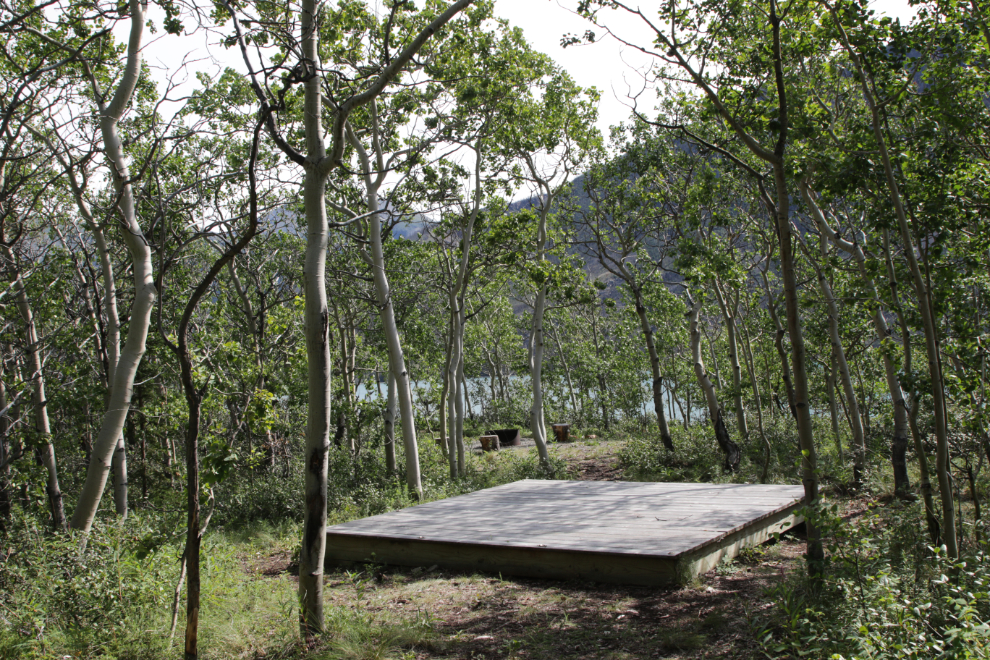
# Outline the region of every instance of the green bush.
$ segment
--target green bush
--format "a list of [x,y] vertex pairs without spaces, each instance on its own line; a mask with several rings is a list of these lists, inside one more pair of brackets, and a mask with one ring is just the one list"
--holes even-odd
[[853,524],[842,519],[835,504],[825,504],[812,516],[824,532],[829,558],[823,584],[815,588],[804,578],[791,579],[770,590],[767,597],[777,605],[770,625],[756,631],[767,657],[808,657],[859,660],[890,658],[933,658],[957,660],[990,657],[990,597],[990,557],[985,546],[957,562],[950,561],[943,551],[925,547],[921,512],[918,505],[899,505],[871,511]]
[[[725,475],[723,468],[723,456],[717,444],[710,424],[705,420],[696,420],[688,430],[679,425],[670,427],[674,449],[673,453],[664,448],[655,425],[628,435],[628,440],[617,454],[628,478],[646,481],[709,482],[729,481],[738,482],[759,482],[762,473],[766,449],[754,420],[750,419],[749,439],[745,442],[739,438],[733,419],[729,419],[728,428],[731,436],[740,446],[743,455],[738,472]],[[764,417],[764,433],[770,446],[769,483],[794,483],[798,481],[800,454],[795,423],[791,418],[778,415],[772,419]],[[819,476],[825,484],[848,479],[848,469],[838,461],[831,446],[818,442]],[[824,438],[825,433],[830,431],[826,421],[815,418],[813,432],[816,438]]]
[[111,648],[128,639],[128,648],[145,648],[140,644],[132,644],[149,619],[160,616],[170,605],[178,568],[176,547],[152,541],[160,532],[140,516],[133,516],[124,524],[94,525],[85,550],[81,551],[77,537],[52,533],[22,511],[15,509],[11,524],[0,541],[0,652],[5,657],[45,657],[45,647],[52,642],[70,648]]

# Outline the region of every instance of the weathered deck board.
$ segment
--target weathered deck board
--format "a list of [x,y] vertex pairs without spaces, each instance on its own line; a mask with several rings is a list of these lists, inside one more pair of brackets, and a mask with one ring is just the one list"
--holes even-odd
[[586,579],[633,584],[659,584],[684,581],[716,565],[725,556],[735,556],[741,548],[759,543],[799,522],[794,514],[804,493],[802,486],[525,480],[328,528],[327,564],[370,560],[403,565],[442,565],[450,568],[542,577]]

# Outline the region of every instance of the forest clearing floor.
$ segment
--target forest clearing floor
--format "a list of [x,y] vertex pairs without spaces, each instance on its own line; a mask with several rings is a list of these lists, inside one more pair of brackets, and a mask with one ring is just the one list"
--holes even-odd
[[[336,570],[326,575],[326,600],[329,620],[360,616],[366,630],[348,643],[353,652],[331,651],[327,657],[432,659],[579,658],[613,660],[639,658],[763,658],[756,639],[768,628],[773,601],[767,591],[789,574],[802,570],[804,542],[787,534],[779,540],[750,550],[681,588],[640,587],[518,578],[452,572],[437,568],[408,568],[367,565],[356,570]],[[556,447],[555,453],[567,462],[570,479],[619,481],[623,475],[616,455],[620,442],[581,441]],[[253,580],[295,580],[285,547],[270,555],[261,553],[242,564]],[[266,657],[261,651],[245,657]]]

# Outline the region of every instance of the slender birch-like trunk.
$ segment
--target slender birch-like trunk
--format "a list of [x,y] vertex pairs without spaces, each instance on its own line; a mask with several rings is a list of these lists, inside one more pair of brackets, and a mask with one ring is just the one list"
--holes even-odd
[[646,312],[641,289],[637,286],[630,286],[633,292],[636,310],[644,336],[649,356],[652,376],[652,386],[653,402],[662,443],[667,451],[675,451],[671,436],[666,416],[664,412],[661,368],[659,356],[655,343],[654,333]]
[[455,462],[453,453],[456,447],[456,476],[462,476],[465,470],[464,417],[467,398],[466,382],[464,380],[464,337],[466,318],[465,298],[469,279],[471,274],[469,266],[474,226],[481,208],[482,197],[481,165],[483,157],[482,147],[479,140],[472,147],[475,153],[474,192],[471,210],[460,241],[461,255],[450,293],[451,326],[451,337],[447,376],[448,390],[454,392],[453,405],[449,407],[453,418],[448,421],[452,438],[450,445],[450,462],[453,470]]
[[[806,351],[799,313],[799,306],[789,213],[789,195],[787,189],[782,154],[780,160],[773,165],[777,194],[777,229],[780,240],[781,257],[780,261],[784,288],[787,323],[793,358],[794,388],[794,404],[796,408],[799,444],[802,454],[802,480],[804,485],[806,503],[810,506],[816,506],[819,496],[819,482],[817,472],[817,458],[812,425]],[[816,582],[820,579],[823,571],[824,553],[819,529],[806,522],[808,541],[807,557],[810,573]],[[777,41],[775,58],[779,58],[779,41]]]
[[25,326],[25,354],[31,388],[34,426],[33,430],[38,454],[47,473],[46,490],[51,508],[53,528],[64,532],[67,528],[62,494],[59,485],[55,452],[52,442],[41,354],[41,344],[27,292],[14,254],[10,247],[3,245],[3,253],[14,276],[13,286],[15,297],[15,304]]
[[452,417],[448,411],[450,387],[449,368],[451,359],[453,335],[452,326],[452,313],[451,320],[448,324],[448,334],[445,347],[445,365],[442,374],[442,384],[439,403],[439,427],[441,452],[445,460],[449,463],[450,457],[450,434],[448,430],[449,421]]
[[244,234],[215,261],[194,290],[184,308],[177,330],[177,340],[174,345],[167,337],[162,337],[178,359],[180,366],[180,378],[188,409],[185,444],[187,476],[187,525],[184,555],[187,582],[186,623],[184,653],[185,660],[198,660],[198,630],[201,586],[200,553],[202,539],[210,516],[201,525],[199,457],[198,448],[202,404],[207,385],[197,388],[193,381],[193,359],[189,344],[189,327],[194,313],[200,302],[223,269],[228,266],[257,233],[258,215],[255,169],[257,160],[261,123],[255,129],[249,160],[250,201],[249,224]]
[[113,489],[115,508],[116,512],[122,519],[126,519],[128,512],[128,477],[126,451],[126,447],[124,433],[122,432],[115,447],[112,458]]
[[[421,497],[422,489],[411,385],[395,317],[390,287],[385,270],[385,263],[381,235],[382,229],[378,194],[386,172],[381,151],[375,150],[377,176],[372,175],[373,170],[369,155],[351,128],[346,126],[347,137],[358,154],[361,164],[366,196],[365,202],[368,214],[368,238],[370,245],[370,257],[365,249],[361,249],[372,269],[374,286],[387,347],[389,352],[390,368],[395,375],[406,458],[406,484],[416,497]],[[375,134],[376,145],[378,140],[376,127]],[[372,104],[372,114],[376,110]]]
[[834,245],[852,255],[856,263],[872,305],[872,319],[877,338],[881,345],[880,353],[884,366],[886,379],[891,400],[894,422],[894,431],[891,449],[891,456],[896,493],[903,498],[909,493],[910,485],[906,461],[909,427],[907,409],[904,393],[897,372],[897,368],[889,352],[883,349],[883,343],[891,341],[891,335],[883,313],[883,308],[875,282],[867,267],[867,261],[865,252],[866,236],[859,231],[854,242],[843,240],[829,225],[823,213],[814,198],[806,179],[801,179],[800,184],[801,194],[820,230]]
[[741,367],[738,354],[738,343],[736,321],[736,316],[738,309],[738,292],[731,310],[727,298],[723,293],[720,286],[717,282],[713,282],[713,286],[716,296],[727,330],[727,335],[733,390],[733,396],[736,417],[739,434],[743,441],[748,440],[749,433],[742,396],[742,390]]
[[596,363],[596,373],[599,390],[599,402],[602,414],[603,426],[605,431],[609,431],[608,392],[607,383],[601,369],[601,351],[598,338],[597,323],[597,314],[592,315],[592,336],[594,344]]
[[[397,53],[363,91],[347,98],[334,108],[330,154],[324,141],[322,98],[323,70],[319,55],[317,17],[321,12],[318,0],[302,0],[299,14],[301,55],[299,68],[305,75],[303,109],[306,155],[299,153],[283,138],[272,116],[268,95],[257,79],[236,13],[227,0],[220,1],[232,16],[242,57],[250,73],[251,86],[263,110],[267,110],[266,129],[281,151],[304,170],[303,201],[307,224],[307,237],[304,276],[306,344],[308,364],[308,409],[305,456],[306,472],[304,489],[306,511],[300,560],[299,591],[301,632],[309,645],[324,628],[323,591],[323,573],[327,508],[327,475],[331,409],[329,319],[325,281],[328,230],[325,188],[330,171],[342,165],[348,116],[356,109],[368,104],[390,84],[430,38],[473,0],[459,0],[433,19],[401,52]],[[380,217],[375,213],[369,218],[375,286],[382,309],[383,324],[389,343],[390,367],[396,379],[406,453],[407,482],[416,494],[421,493],[421,485],[409,380],[397,336],[382,254]],[[377,205],[377,196],[370,201]]]
[[[305,167],[303,192],[304,210],[307,219],[304,279],[306,349],[308,370],[304,492],[306,509],[300,558],[298,596],[300,603],[300,626],[303,637],[311,644],[316,633],[322,632],[324,624],[323,579],[326,534],[328,453],[330,446],[332,363],[329,333],[329,310],[325,284],[328,231],[325,197],[326,172],[312,164]],[[304,105],[307,151],[311,160],[321,163],[326,156],[323,138],[321,84],[318,77],[305,82],[305,100]],[[319,68],[317,34],[315,22],[316,1],[304,0],[301,14],[303,54]]]
[[562,365],[568,389],[569,397],[574,414],[578,416],[578,406],[571,375],[571,371],[563,351],[558,332],[555,328],[552,333],[560,361]]
[[384,425],[386,468],[389,475],[395,474],[397,469],[395,442],[394,424],[396,416],[397,401],[396,388],[396,381],[389,369],[388,375],[387,400],[384,415]]
[[[542,373],[544,350],[544,319],[548,282],[540,282],[534,306],[531,328],[530,349],[529,353],[532,391],[532,401],[530,424],[542,465],[548,472],[552,472],[549,457],[544,416]],[[551,189],[550,182],[539,175],[536,166],[531,157],[527,155],[526,160],[530,173],[543,192],[539,212],[539,223],[537,229],[535,259],[540,262],[546,262],[546,255],[548,235],[547,224],[548,217],[557,193]]]
[[[823,271],[806,246],[800,236],[795,237],[816,273],[819,286],[826,304],[828,319],[828,329],[833,355],[847,404],[848,419],[853,438],[854,468],[853,482],[856,488],[861,487],[866,464],[866,452],[865,435],[858,398],[852,382],[851,375],[839,332],[839,314],[832,289]],[[822,241],[826,240],[822,235]]]
[[464,375],[463,344],[460,348],[461,358],[458,365],[457,376],[459,383],[459,388],[462,394],[458,399],[457,440],[456,446],[457,452],[457,463],[459,476],[465,475],[466,464],[464,434],[464,425],[465,415],[471,414],[471,409],[470,394],[468,390],[468,385]]
[[767,296],[767,309],[775,328],[774,345],[781,364],[781,375],[784,385],[790,411],[795,420],[797,419],[797,412],[794,389],[789,357],[783,343],[786,332],[777,313],[776,305],[766,272],[761,272],[765,291]]
[[766,435],[763,422],[762,400],[752,350],[752,344],[746,323],[742,322],[740,326],[743,334],[743,344],[745,361],[750,379],[757,419],[757,427],[765,450],[764,462],[760,479],[761,483],[766,483],[768,479],[769,467],[771,459],[772,447]]
[[[72,528],[85,535],[89,532],[103,493],[111,466],[112,456],[118,445],[130,406],[137,369],[144,354],[151,316],[157,294],[154,281],[151,249],[138,222],[130,173],[117,128],[119,122],[131,99],[139,77],[141,61],[140,49],[144,24],[144,5],[138,0],[129,0],[131,26],[124,72],[110,102],[106,103],[96,78],[86,67],[100,114],[99,121],[104,150],[109,163],[117,202],[116,207],[123,230],[121,234],[130,254],[134,276],[134,297],[129,318],[127,338],[119,354],[110,388],[109,404],[91,455],[86,478],[71,523]],[[108,340],[108,355],[115,350]],[[105,281],[106,295],[112,287]]]
[[458,368],[461,360],[460,331],[460,315],[457,308],[458,300],[452,288],[450,297],[451,315],[451,330],[450,353],[447,363],[446,381],[448,398],[447,403],[447,455],[451,479],[456,479],[460,473],[460,468],[458,458],[458,426],[463,416],[462,387],[461,381],[458,375]]
[[[83,294],[84,304],[94,330],[94,343],[97,359],[104,365],[104,376],[102,384],[106,391],[105,405],[109,403],[110,395],[110,387],[119,357],[119,322],[117,318],[115,294],[112,301],[107,301],[111,320],[114,327],[107,333],[113,342],[114,350],[109,354],[104,347],[99,319],[93,304],[89,283],[83,274],[73,253],[73,266]],[[113,491],[116,514],[125,520],[128,514],[128,477],[125,435],[122,431],[114,450],[111,463],[113,482]],[[69,177],[79,212],[91,227],[96,228],[88,204],[85,200],[73,170],[66,163],[60,154],[55,151]],[[112,267],[104,268],[104,280],[110,283],[108,289],[114,289]],[[72,252],[58,227],[54,225],[53,229],[67,252]],[[99,234],[98,244],[105,250],[106,246],[101,230],[95,229]],[[90,440],[87,444],[87,455],[92,453],[92,444]],[[109,263],[109,257],[101,255],[101,262]]]
[[901,193],[895,177],[883,129],[880,109],[874,99],[871,87],[872,78],[866,73],[856,50],[851,46],[845,31],[834,8],[830,8],[844,46],[858,72],[865,100],[871,114],[872,126],[892,204],[894,209],[905,257],[911,274],[922,322],[934,407],[934,420],[937,445],[936,460],[936,471],[942,505],[942,524],[941,535],[948,557],[955,560],[959,555],[950,469],[945,395],[936,324],[931,302],[931,295],[915,254],[914,233],[909,224]]
[[[908,421],[918,462],[919,472],[919,488],[922,494],[925,510],[926,522],[932,544],[936,547],[941,546],[941,526],[935,511],[933,490],[930,478],[929,462],[917,421],[918,407],[917,392],[913,389],[910,393],[911,406],[908,410]],[[893,310],[898,320],[902,341],[904,358],[902,367],[904,372],[910,378],[913,373],[913,355],[911,337],[899,298],[898,283],[890,246],[889,231],[885,229],[882,232],[882,243]]]
[[702,306],[701,298],[695,302],[688,293],[687,297],[689,308],[689,329],[693,364],[696,377],[705,396],[717,442],[725,457],[723,466],[726,471],[737,471],[741,458],[741,452],[739,446],[733,441],[729,435],[722,416],[722,410],[717,398],[714,386],[709,377],[702,358],[701,343],[701,332],[699,328],[699,319]]
[[834,352],[830,352],[829,368],[826,380],[826,393],[829,403],[832,430],[838,458],[840,463],[844,463],[844,454],[841,440],[838,413],[838,407],[835,390],[837,367]]
[[[787,333],[790,339],[793,361],[794,389],[791,401],[797,424],[799,446],[802,454],[801,466],[806,505],[816,506],[819,496],[816,453],[811,417],[805,347],[799,313],[799,306],[789,213],[790,198],[787,187],[787,165],[785,155],[789,131],[787,91],[783,68],[780,30],[783,20],[779,14],[776,0],[770,0],[767,17],[771,31],[770,43],[766,45],[771,56],[777,104],[775,138],[772,150],[763,146],[745,128],[725,105],[718,92],[681,52],[680,45],[671,41],[664,31],[654,29],[657,39],[669,49],[667,57],[676,58],[677,64],[688,73],[695,85],[700,88],[729,127],[752,154],[772,167],[775,196],[771,197],[764,189],[761,176],[744,162],[730,154],[735,164],[752,173],[759,182],[761,198],[773,217],[780,248],[780,264],[787,320]],[[815,584],[821,583],[824,555],[820,532],[813,524],[807,522],[807,560],[809,571]],[[779,345],[782,361],[786,363],[786,355]]]
[[[544,283],[539,289],[534,306],[530,355],[533,401],[531,409],[530,425],[542,465],[549,471],[550,465],[544,417],[542,380],[542,371],[544,348],[543,318],[545,310],[547,287]],[[537,253],[540,261],[545,260],[544,246],[545,242],[545,214],[541,216]]]

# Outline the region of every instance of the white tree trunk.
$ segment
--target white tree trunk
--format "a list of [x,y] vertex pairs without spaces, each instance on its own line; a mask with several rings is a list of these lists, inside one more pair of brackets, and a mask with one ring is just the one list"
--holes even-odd
[[131,176],[117,130],[117,126],[132,96],[140,71],[140,49],[144,20],[144,9],[139,0],[130,0],[131,27],[124,73],[110,103],[104,104],[94,77],[92,81],[100,112],[100,127],[104,150],[112,172],[113,183],[118,199],[117,209],[124,229],[121,233],[130,254],[134,276],[134,295],[126,341],[119,355],[110,388],[110,401],[94,446],[85,481],[70,525],[85,535],[89,532],[107,481],[112,455],[118,444],[130,406],[135,376],[145,350],[151,315],[157,293],[155,289],[151,250],[136,217],[135,201],[130,181]]
[[467,388],[467,383],[464,377],[463,342],[463,335],[460,342],[460,359],[458,365],[457,375],[460,395],[457,400],[457,432],[456,441],[458,475],[464,476],[466,467],[465,460],[464,423],[466,411],[470,409],[469,394]]
[[[531,411],[530,427],[539,453],[541,462],[546,469],[550,470],[550,465],[544,416],[542,378],[542,370],[544,347],[543,319],[546,299],[546,285],[542,284],[539,290],[534,308],[533,327],[533,332],[531,340],[531,375],[533,399]],[[544,225],[541,219],[541,233]],[[542,249],[540,258],[543,260]]]
[[[307,362],[307,414],[304,487],[305,511],[302,543],[299,564],[298,598],[300,603],[300,626],[302,635],[307,641],[324,628],[323,576],[326,538],[328,453],[330,445],[332,363],[329,333],[329,313],[325,278],[328,235],[325,189],[330,168],[324,164],[327,158],[322,121],[322,79],[315,75],[304,83],[305,96],[303,108],[307,157],[305,167],[303,195],[307,226],[304,270],[305,326]],[[300,15],[302,55],[315,71],[321,71],[316,20],[317,4],[316,0],[303,0]]]
[[395,445],[395,441],[394,424],[396,416],[397,401],[396,390],[396,380],[389,369],[388,375],[387,400],[384,416],[385,450],[386,460],[386,468],[389,475],[395,474],[397,467]]
[[[73,169],[58,152],[53,149],[66,171],[80,215],[91,230],[100,260],[104,290],[103,306],[107,315],[105,354],[106,364],[106,391],[105,404],[109,403],[114,376],[119,359],[120,343],[120,325],[117,307],[115,277],[109,251],[102,228],[96,222]],[[115,511],[121,518],[126,519],[128,512],[128,485],[126,451],[126,443],[122,431],[112,456],[112,468]],[[95,316],[95,311],[91,310],[97,334],[100,326]],[[77,272],[82,285],[87,286],[82,273]],[[87,306],[93,308],[87,300]]]
[[[389,352],[390,368],[395,375],[406,460],[406,479],[409,489],[418,497],[422,495],[422,488],[415,423],[415,415],[410,382],[395,318],[389,283],[386,276],[383,250],[381,240],[381,220],[378,212],[370,216],[369,228],[374,285],[380,309],[380,316]],[[378,211],[377,187],[368,198],[369,211]]]
[[578,405],[573,385],[570,368],[566,360],[559,337],[559,332],[554,328],[553,336],[563,370],[568,388],[569,397],[574,414],[578,416]]
[[463,428],[461,423],[463,412],[461,385],[461,381],[458,377],[458,369],[461,359],[461,339],[460,314],[457,308],[458,300],[453,289],[450,296],[451,314],[451,330],[450,353],[447,362],[447,371],[446,375],[447,387],[447,456],[451,479],[456,479],[460,473],[457,447],[463,444],[463,439],[459,436],[458,427]]
[[894,210],[905,256],[909,267],[922,320],[934,408],[934,423],[937,447],[936,458],[936,469],[942,506],[942,538],[950,559],[956,559],[959,555],[955,517],[955,509],[951,482],[945,395],[936,324],[933,314],[929,290],[915,254],[914,236],[894,173],[883,128],[883,120],[871,89],[871,78],[864,70],[857,52],[850,44],[834,9],[831,9],[844,45],[857,70],[865,101],[871,112],[872,127],[879,151],[889,193]]
[[[382,229],[378,194],[386,172],[375,123],[375,152],[377,176],[373,174],[373,167],[368,153],[349,125],[345,127],[347,138],[358,153],[365,185],[365,202],[368,215],[368,237],[371,249],[370,257],[363,248],[361,253],[372,268],[374,286],[379,307],[379,312],[389,354],[390,371],[395,375],[406,460],[406,483],[416,497],[422,497],[422,488],[415,423],[415,411],[411,391],[410,377],[406,365],[394,313],[390,286],[386,275],[381,233]],[[373,101],[370,109],[373,116],[377,111]]]
[[739,435],[744,441],[748,439],[749,433],[742,396],[741,366],[738,353],[738,342],[736,322],[736,309],[730,309],[728,297],[723,294],[718,283],[714,281],[713,286],[726,327],[733,388],[733,397]]
[[126,453],[124,436],[122,432],[113,453],[112,462],[114,498],[116,512],[122,519],[126,519],[128,512],[128,478]]
[[828,331],[835,363],[846,400],[850,427],[853,435],[854,459],[854,482],[857,487],[861,484],[865,468],[866,453],[865,436],[860,409],[839,332],[839,314],[832,289],[823,271],[812,257],[799,236],[799,242],[816,272],[820,290],[825,300],[828,316]]
[[636,310],[645,339],[651,366],[653,402],[662,443],[667,451],[674,451],[674,447],[670,433],[668,422],[664,411],[662,381],[660,360],[655,341],[654,333],[648,318],[640,286],[630,275],[626,280],[633,292]]

